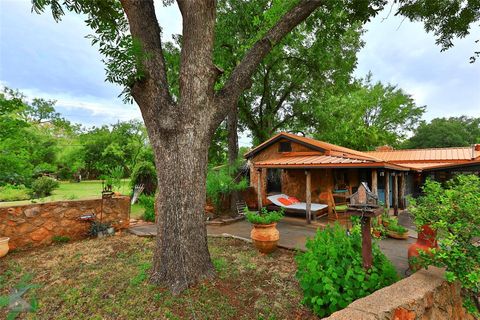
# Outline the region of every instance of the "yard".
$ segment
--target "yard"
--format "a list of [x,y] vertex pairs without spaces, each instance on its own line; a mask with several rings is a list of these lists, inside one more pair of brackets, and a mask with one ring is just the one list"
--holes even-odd
[[[54,190],[51,196],[34,200],[30,200],[7,202],[0,202],[0,206],[6,206],[36,203],[40,203],[52,201],[69,200],[75,200],[97,198],[101,196],[102,186],[102,180],[85,180],[79,183],[65,181],[61,181],[59,188]],[[131,209],[131,218],[140,218],[145,210],[137,204],[134,204]],[[124,179],[120,192],[129,196],[130,192],[129,179]]]
[[[315,319],[311,312],[300,304],[302,294],[295,277],[294,253],[284,250],[278,250],[271,255],[261,256],[249,244],[239,240],[216,238],[209,239],[209,247],[218,275],[215,279],[202,283],[178,296],[172,296],[168,291],[148,284],[147,278],[152,258],[153,240],[128,235],[109,238],[88,240],[67,244],[59,244],[33,251],[13,252],[0,261],[0,307],[13,287],[31,284],[36,285],[22,297],[37,307],[35,312],[22,313],[19,318],[34,319],[180,319]],[[0,308],[0,319],[7,316],[7,308]]]

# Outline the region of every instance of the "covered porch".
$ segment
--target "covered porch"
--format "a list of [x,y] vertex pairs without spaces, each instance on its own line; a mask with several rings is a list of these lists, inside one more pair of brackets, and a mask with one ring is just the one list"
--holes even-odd
[[[356,192],[361,182],[366,182],[372,192],[378,196],[379,201],[385,208],[392,209],[394,215],[398,215],[399,210],[405,209],[409,168],[387,164],[355,159],[342,158],[343,162],[331,163],[322,158],[322,161],[295,157],[295,162],[291,163],[293,159],[278,159],[262,161],[254,163],[250,175],[251,184],[256,189],[258,209],[263,207],[278,208],[268,198],[276,194],[282,194],[297,198],[306,204],[303,212],[297,212],[290,216],[303,217],[308,225],[318,219],[324,223],[339,220],[344,223],[348,218],[339,214],[339,206],[346,207],[350,195]],[[324,204],[328,206],[324,212],[313,212],[311,204]],[[337,157],[331,160],[338,161]]]

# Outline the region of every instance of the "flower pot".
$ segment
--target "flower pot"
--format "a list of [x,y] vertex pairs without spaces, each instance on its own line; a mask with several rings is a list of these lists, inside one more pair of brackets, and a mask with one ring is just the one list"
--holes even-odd
[[264,254],[272,252],[277,248],[277,244],[279,239],[279,232],[276,228],[276,222],[271,224],[254,224],[251,233],[251,238],[257,250]]
[[11,238],[5,237],[0,237],[0,258],[4,256],[8,253],[9,249],[9,245],[8,243],[10,239]]
[[404,240],[408,239],[408,231],[403,233],[396,232],[391,230],[387,230],[387,236],[391,238],[402,240]]
[[410,270],[415,271],[421,268],[421,266],[417,264],[414,264],[411,258],[419,256],[419,251],[423,251],[428,253],[432,248],[438,248],[436,236],[436,231],[432,229],[429,225],[423,225],[418,235],[417,241],[409,246],[408,251],[408,258],[409,262]]
[[375,238],[381,238],[381,231],[375,230],[373,230],[372,233]]

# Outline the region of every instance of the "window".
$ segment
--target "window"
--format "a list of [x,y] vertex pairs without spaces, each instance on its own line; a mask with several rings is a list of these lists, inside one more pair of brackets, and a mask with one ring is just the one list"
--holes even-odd
[[280,142],[279,145],[279,150],[277,151],[282,152],[291,152],[292,150],[291,143],[287,141],[283,142]]

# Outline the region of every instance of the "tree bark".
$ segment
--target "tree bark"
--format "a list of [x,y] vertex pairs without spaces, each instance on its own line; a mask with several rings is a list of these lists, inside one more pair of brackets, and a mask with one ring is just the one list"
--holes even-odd
[[[232,168],[236,168],[236,162],[238,158],[238,136],[237,132],[238,122],[238,112],[236,107],[229,114],[227,118],[228,144],[228,165]],[[236,204],[239,199],[239,195],[237,191],[233,191],[230,196],[230,212],[233,216],[237,214],[237,209]],[[234,179],[236,178],[237,174],[237,170],[232,170],[232,174]]]

